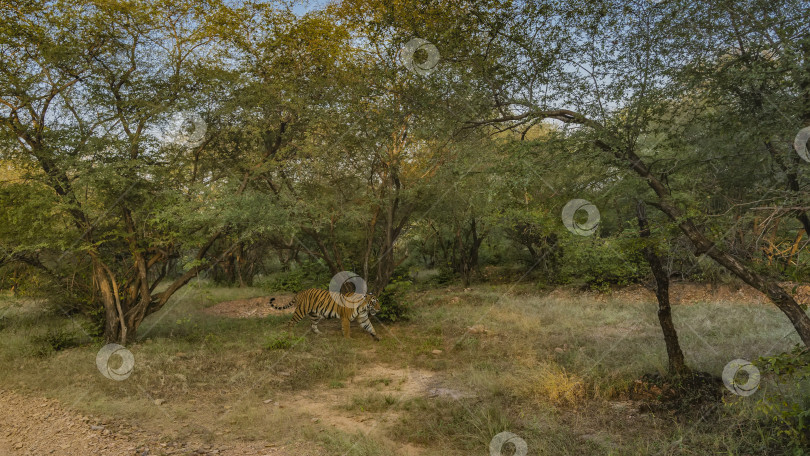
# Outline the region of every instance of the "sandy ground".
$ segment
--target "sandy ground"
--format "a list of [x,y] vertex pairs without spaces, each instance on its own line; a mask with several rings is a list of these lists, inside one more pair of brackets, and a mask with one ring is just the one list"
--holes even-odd
[[110,456],[203,455],[243,456],[289,456],[297,452],[274,447],[266,442],[241,443],[218,446],[200,443],[184,442],[159,442],[160,436],[145,431],[126,423],[106,423],[97,418],[81,415],[66,408],[56,400],[27,397],[13,392],[0,390],[0,456],[29,456],[52,455],[77,456],[93,455]]
[[40,398],[31,398],[7,391],[0,391],[0,454],[9,455],[89,455],[94,454],[111,456],[141,454],[148,446],[146,437],[134,432],[128,435],[113,433],[103,425],[91,418],[66,411],[57,401]]
[[278,310],[269,305],[270,298],[275,297],[274,305],[280,307],[287,305],[292,299],[295,294],[277,294],[272,296],[266,296],[221,302],[202,311],[208,314],[236,318],[260,318],[272,314],[279,315],[287,313],[290,314],[294,311],[293,307],[282,310]]

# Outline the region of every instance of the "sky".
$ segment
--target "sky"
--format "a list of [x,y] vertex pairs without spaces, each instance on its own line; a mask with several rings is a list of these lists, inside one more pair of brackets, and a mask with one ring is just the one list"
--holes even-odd
[[292,9],[295,14],[299,16],[303,15],[307,12],[314,10],[319,9],[325,5],[330,2],[327,0],[299,0]]

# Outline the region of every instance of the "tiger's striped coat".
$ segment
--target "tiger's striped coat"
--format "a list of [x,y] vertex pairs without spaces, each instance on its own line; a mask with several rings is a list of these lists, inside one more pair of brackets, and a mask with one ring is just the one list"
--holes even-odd
[[378,300],[370,293],[366,294],[360,302],[357,295],[347,297],[331,291],[320,289],[310,289],[299,292],[286,306],[276,307],[271,300],[270,305],[274,308],[280,310],[295,306],[295,311],[291,320],[287,325],[291,327],[306,316],[310,318],[312,331],[320,335],[317,325],[323,318],[340,318],[343,333],[346,338],[350,338],[350,323],[355,320],[377,341],[380,340],[369,320],[369,315],[375,315],[380,308]]

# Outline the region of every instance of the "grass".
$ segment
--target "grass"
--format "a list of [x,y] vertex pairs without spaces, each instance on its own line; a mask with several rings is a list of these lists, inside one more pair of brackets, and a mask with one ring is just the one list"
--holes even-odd
[[[406,444],[422,450],[422,454],[451,455],[484,454],[492,437],[502,431],[514,432],[527,442],[530,454],[724,454],[755,453],[771,439],[751,413],[752,402],[734,398],[703,420],[667,414],[641,413],[626,405],[636,379],[647,373],[663,372],[667,361],[653,302],[636,303],[590,295],[545,296],[534,288],[480,285],[466,291],[458,285],[412,291],[413,312],[411,321],[382,327],[374,322],[383,341],[376,343],[357,327],[350,340],[343,339],[338,321],[322,321],[320,337],[310,333],[304,322],[287,332],[287,315],[243,320],[208,315],[202,310],[219,302],[264,294],[260,289],[220,289],[198,281],[145,321],[129,348],[135,358],[135,368],[128,380],[117,382],[102,377],[95,366],[95,356],[102,344],[82,334],[83,322],[44,312],[42,304],[0,296],[0,387],[55,398],[81,412],[126,420],[170,438],[225,443],[240,440],[266,440],[279,446],[290,445],[307,454],[391,455]],[[674,306],[673,313],[689,366],[719,376],[726,362],[736,358],[752,359],[786,350],[799,340],[786,320],[774,307],[724,302]],[[324,393],[342,398],[338,404],[320,404],[331,413],[342,415],[362,414],[379,423],[377,432],[339,430],[290,408],[269,409],[264,400],[284,401],[294,396],[318,402]],[[354,382],[372,366],[429,373],[442,381],[442,387],[468,393],[459,399],[422,394],[401,399],[401,382],[389,374]],[[482,324],[488,333],[471,333],[467,328]]]

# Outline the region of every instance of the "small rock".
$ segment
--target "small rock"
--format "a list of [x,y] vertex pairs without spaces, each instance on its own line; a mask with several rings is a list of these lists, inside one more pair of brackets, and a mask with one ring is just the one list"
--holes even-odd
[[273,402],[273,400],[271,399],[267,399],[262,402],[265,404],[267,404]]
[[312,420],[310,420],[314,423],[316,423],[320,422],[320,419],[318,418],[312,418]]
[[442,352],[442,350],[434,349],[436,350],[432,350],[432,354],[437,355],[441,354]]
[[163,399],[156,399],[152,402],[154,402],[154,404],[159,406],[165,403],[165,400]]
[[555,351],[559,353],[563,353],[565,351],[564,349],[560,347],[556,347],[555,350]]
[[104,428],[104,426],[91,425],[90,428],[93,430],[103,430]]

